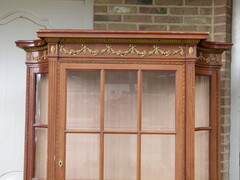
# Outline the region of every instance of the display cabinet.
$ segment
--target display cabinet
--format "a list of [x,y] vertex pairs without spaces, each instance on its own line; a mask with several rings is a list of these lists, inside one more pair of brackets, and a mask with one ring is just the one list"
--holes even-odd
[[32,41],[16,41],[17,46],[26,50],[27,80],[25,158],[24,180],[217,180],[221,180],[220,131],[220,72],[222,53],[230,48],[232,44],[211,42],[205,41],[208,37],[208,32],[134,31],[107,31],[85,30],[40,30],[36,33],[40,39]]

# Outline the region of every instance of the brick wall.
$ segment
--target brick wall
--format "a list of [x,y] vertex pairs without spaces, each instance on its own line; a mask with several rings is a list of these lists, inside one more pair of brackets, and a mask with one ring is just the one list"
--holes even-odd
[[[221,141],[222,147],[221,145],[222,150],[221,154],[222,160],[222,180],[228,180],[229,178],[229,170],[230,136],[230,103],[231,105],[230,98],[230,72],[231,56],[230,51],[229,51],[224,54],[223,62],[223,66],[221,70],[221,126],[221,133],[222,143]],[[232,1],[230,0],[215,0],[213,9],[214,11],[214,18],[213,25],[214,33],[213,31],[214,39],[215,41],[230,42],[231,42],[231,27],[232,23],[231,19],[232,11]]]
[[213,19],[214,21],[213,12],[214,14],[213,4],[212,0],[95,0],[95,4],[94,29],[109,29],[113,30],[117,29],[128,30],[180,30],[207,31],[213,33]]
[[[94,13],[94,29],[125,30],[182,30],[205,31],[210,32],[209,40],[227,42],[231,42],[231,18],[232,0],[95,0]],[[223,66],[221,72],[221,119],[222,155],[222,180],[229,180],[229,151],[230,129],[230,64],[231,56],[230,52],[224,53]]]

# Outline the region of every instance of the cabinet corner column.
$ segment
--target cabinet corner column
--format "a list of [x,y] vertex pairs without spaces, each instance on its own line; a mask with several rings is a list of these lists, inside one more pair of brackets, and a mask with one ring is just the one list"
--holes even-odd
[[195,82],[195,62],[186,62],[185,76],[186,80],[185,82],[187,82],[185,85],[186,99],[185,97],[186,105],[185,119],[186,129],[186,155],[186,180],[194,180],[194,153],[195,155],[194,146],[195,126],[195,88],[194,90]]
[[50,60],[49,58],[49,105],[48,103],[49,109],[48,116],[49,122],[48,129],[49,127],[48,140],[48,159],[47,178],[49,180],[54,180],[56,176],[55,172],[56,162],[56,153],[55,155],[56,149],[56,133],[55,135],[56,130],[57,110],[57,102],[58,82],[58,64],[56,59],[55,58],[51,58]]

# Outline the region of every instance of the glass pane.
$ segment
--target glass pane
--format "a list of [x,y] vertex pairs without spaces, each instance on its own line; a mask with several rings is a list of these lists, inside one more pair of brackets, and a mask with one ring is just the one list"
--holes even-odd
[[105,135],[104,143],[105,141],[104,148],[105,149],[104,156],[104,179],[107,180],[136,180],[136,176],[137,156],[137,135],[117,134],[107,134],[108,135]]
[[209,113],[210,95],[210,81],[209,76],[196,76],[195,89],[195,127],[208,127],[209,125]]
[[115,129],[128,130],[132,130],[137,128],[137,71],[107,71],[105,77],[105,129]]
[[35,172],[34,177],[37,178],[46,178],[47,176],[47,140],[47,129],[43,128],[35,128]]
[[196,132],[195,133],[195,180],[208,180],[209,178],[209,132],[207,131],[198,131]]
[[68,71],[67,76],[67,121],[66,123],[67,129],[99,129],[100,125],[100,71]]
[[48,124],[48,74],[36,74],[36,101],[35,118],[35,123],[38,124]]
[[151,72],[143,72],[142,95],[142,130],[175,130],[175,72],[165,72],[153,71]]
[[66,179],[89,180],[98,180],[99,178],[99,164],[100,166],[99,155],[100,139],[98,134],[67,134],[66,137]]
[[142,135],[141,153],[141,180],[174,180],[175,178],[175,136],[173,135]]

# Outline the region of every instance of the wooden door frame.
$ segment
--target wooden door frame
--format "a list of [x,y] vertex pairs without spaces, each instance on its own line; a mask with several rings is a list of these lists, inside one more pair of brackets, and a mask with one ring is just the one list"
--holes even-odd
[[209,174],[210,180],[217,180],[221,179],[221,153],[220,126],[220,74],[220,70],[218,69],[207,69],[196,67],[196,75],[209,77],[210,81],[210,91],[209,98],[210,96],[209,109],[209,149]]
[[[176,150],[175,159],[175,178],[178,180],[184,180],[184,161],[185,157],[184,146],[185,141],[184,140],[184,112],[185,110],[184,105],[184,101],[185,93],[183,84],[185,80],[184,73],[184,64],[178,65],[158,65],[154,64],[149,65],[133,64],[88,64],[82,63],[84,64],[74,63],[59,63],[59,97],[58,101],[59,107],[57,114],[59,114],[57,122],[57,131],[56,133],[60,136],[57,138],[56,149],[63,149],[57,152],[56,162],[61,160],[65,163],[65,151],[66,137],[64,132],[65,130],[66,108],[66,74],[67,70],[99,70],[102,74],[102,69],[107,70],[132,70],[139,71],[140,68],[143,71],[147,70],[154,71],[176,71],[176,98],[175,102],[176,108],[176,121],[175,128],[176,126],[175,141],[175,152]],[[65,176],[65,165],[61,168],[58,167],[57,162],[56,165],[56,171],[58,176],[56,176],[58,180],[63,180]],[[140,173],[138,170],[138,177],[140,177]],[[103,88],[101,84],[101,91],[103,91]],[[99,176],[103,178],[103,173]],[[177,114],[182,114],[178,116]]]

